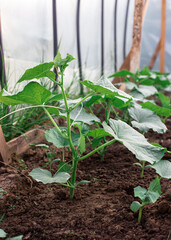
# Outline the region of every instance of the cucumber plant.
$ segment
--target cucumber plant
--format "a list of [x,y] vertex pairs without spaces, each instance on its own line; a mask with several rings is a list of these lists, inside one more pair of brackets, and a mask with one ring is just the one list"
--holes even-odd
[[142,213],[144,206],[151,203],[155,203],[160,196],[161,192],[160,180],[158,176],[157,178],[153,180],[150,184],[149,188],[147,189],[143,188],[140,186],[135,187],[134,190],[134,197],[136,197],[140,198],[141,202],[140,204],[138,201],[133,201],[130,207],[130,209],[134,212],[135,212],[139,211],[138,218],[138,222],[140,225],[142,217]]
[[[45,136],[46,140],[52,143],[58,148],[64,149],[69,148],[71,152],[71,158],[69,162],[66,162],[64,158],[59,163],[57,172],[52,176],[52,172],[45,169],[37,168],[32,170],[29,175],[37,181],[39,181],[45,184],[50,183],[57,183],[70,189],[70,199],[73,199],[75,189],[78,185],[88,183],[89,181],[84,180],[77,183],[76,178],[77,167],[79,162],[89,157],[97,152],[102,154],[103,159],[107,147],[117,141],[123,144],[140,160],[144,159],[151,164],[153,164],[161,160],[164,154],[164,149],[150,144],[145,137],[123,121],[110,118],[111,105],[114,101],[118,106],[120,105],[129,104],[133,99],[133,97],[126,93],[118,89],[105,77],[93,82],[85,80],[81,83],[92,91],[85,96],[74,100],[68,98],[68,96],[64,87],[64,78],[65,70],[69,63],[75,59],[69,54],[63,59],[59,51],[56,57],[55,56],[54,62],[44,63],[27,70],[19,80],[18,83],[25,81],[30,81],[23,90],[13,95],[12,95],[5,90],[0,91],[0,101],[7,105],[27,104],[26,109],[30,108],[39,107],[43,109],[51,121],[54,126],[54,128],[45,131]],[[90,112],[87,112],[84,106],[89,102],[90,103],[99,98],[103,98],[107,102],[106,121],[102,123],[96,115]],[[51,81],[58,86],[62,93],[54,94],[36,81],[31,81],[30,80],[43,78],[46,77]],[[66,127],[58,125],[55,120],[56,115],[66,119]],[[57,81],[55,81],[55,73],[51,69],[55,67],[58,77]],[[86,152],[89,145],[95,147],[90,152]],[[1,118],[2,119],[9,115],[7,115]],[[108,140],[104,137],[109,137]],[[90,127],[94,124],[94,127]]]

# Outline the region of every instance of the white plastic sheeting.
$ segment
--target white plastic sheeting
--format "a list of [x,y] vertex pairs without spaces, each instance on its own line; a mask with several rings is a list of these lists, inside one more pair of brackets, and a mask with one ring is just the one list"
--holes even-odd
[[[150,0],[149,3],[143,27],[142,36],[141,57],[141,68],[142,68],[146,65],[148,66],[153,55],[156,47],[160,39],[161,14],[161,4],[162,0]],[[167,0],[166,3],[166,36],[165,55],[165,72],[171,72],[171,1]],[[160,65],[159,58],[159,54],[157,58],[153,69],[157,71],[159,71]]]
[[[33,66],[41,62],[50,61],[53,59],[53,39],[52,6],[52,1],[48,0],[5,0],[1,0],[1,12],[2,30],[3,44],[5,57],[7,78],[11,86],[15,83],[27,68]],[[83,79],[88,79],[92,80],[100,77],[101,67],[101,0],[85,0],[80,2],[80,44],[82,64],[83,74]],[[60,43],[60,50],[62,55],[64,56],[69,53],[78,59],[77,51],[76,30],[76,12],[77,0],[56,0],[57,6],[57,27],[58,43]],[[104,0],[104,74],[108,76],[114,72],[114,16],[115,0]],[[123,37],[124,31],[125,15],[127,0],[119,0],[117,3],[117,62],[118,69],[123,60]],[[128,25],[127,34],[126,50],[128,54],[131,45],[134,1],[132,0],[130,4],[127,26]],[[73,78],[77,79],[79,78],[77,61],[74,62],[68,70],[66,74],[67,83]]]
[[[11,90],[15,83],[28,67],[32,67],[41,62],[52,61],[53,57],[53,33],[52,10],[52,0],[0,0],[1,14],[2,33],[5,61],[7,79]],[[101,0],[82,0],[80,7],[80,44],[82,64],[83,79],[93,80],[99,78],[101,73]],[[56,0],[57,6],[57,27],[58,43],[60,43],[60,50],[63,57],[68,53],[78,59],[76,35],[76,14],[77,0]],[[141,67],[148,64],[160,37],[160,13],[161,9],[160,0],[150,0],[148,9],[143,29]],[[114,72],[114,11],[116,0],[104,0],[104,74],[107,76]],[[127,0],[117,0],[117,70],[123,61],[123,45],[125,17],[126,8],[127,4]],[[167,1],[167,24],[166,47],[166,71],[170,71],[171,61],[171,54],[170,31],[169,24],[171,21],[171,1]],[[128,53],[131,45],[132,37],[133,14],[134,6],[134,0],[130,0],[129,11],[127,25],[127,30],[126,53]],[[71,64],[66,73],[65,79],[67,84],[74,80],[79,79],[78,62],[76,61]],[[154,68],[158,70],[158,60]]]

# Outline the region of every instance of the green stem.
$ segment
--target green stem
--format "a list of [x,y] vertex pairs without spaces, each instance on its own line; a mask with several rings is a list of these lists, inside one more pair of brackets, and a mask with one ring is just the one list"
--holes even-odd
[[143,161],[141,174],[141,178],[143,178],[145,166],[145,161]]
[[45,112],[48,116],[51,121],[58,132],[59,133],[60,133],[62,137],[66,138],[66,136],[64,136],[56,123],[50,114],[47,110],[46,108],[43,108]]
[[143,208],[145,206],[142,206],[141,208],[140,206],[138,217],[138,222],[140,225],[141,221]]
[[62,157],[62,161],[65,162],[65,157],[64,148],[63,146]]
[[89,94],[83,98],[74,106],[69,110],[71,111],[73,110],[78,106],[85,100],[89,97],[93,95],[93,93],[91,93]]
[[93,154],[97,152],[103,148],[104,148],[112,144],[117,140],[115,139],[110,140],[112,141],[107,142],[104,144],[95,149],[89,153],[84,156],[80,158],[79,157],[79,161],[83,160],[87,158]]
[[71,183],[73,187],[73,188],[70,189],[70,199],[72,200],[74,196],[75,185],[76,179],[76,175],[78,160],[77,159],[73,159],[73,167],[72,172]]
[[107,105],[106,112],[106,123],[108,124],[109,119],[111,110],[112,105],[111,107],[110,101]]
[[67,115],[67,133],[70,146],[73,156],[75,157],[75,151],[71,136],[71,126],[70,115],[70,111],[68,106],[67,99],[63,86],[61,86],[62,94],[64,99]]

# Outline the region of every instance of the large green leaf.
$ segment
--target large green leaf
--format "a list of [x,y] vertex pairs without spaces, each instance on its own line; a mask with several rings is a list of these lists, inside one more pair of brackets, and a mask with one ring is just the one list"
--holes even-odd
[[[100,119],[93,114],[89,113],[87,113],[83,107],[79,106],[76,108],[72,111],[71,111],[70,115],[70,119],[71,119],[75,122],[81,122],[85,123],[89,125],[91,125],[95,122],[100,122]],[[66,113],[60,113],[60,116],[65,116],[66,118]]]
[[105,78],[102,78],[98,80],[93,82],[86,80],[82,82],[81,83],[94,91],[98,93],[104,94],[111,98],[114,98],[116,96],[124,97],[125,98],[130,99],[133,97],[129,95],[122,91],[118,89],[111,83],[109,79]]
[[16,94],[12,95],[4,90],[2,95],[0,95],[0,102],[1,102],[7,105],[27,104],[40,105],[44,104],[50,97],[51,96],[51,92],[36,82],[31,82],[27,84],[22,91]]
[[171,114],[171,109],[167,108],[161,107],[155,104],[148,101],[146,102],[145,102],[141,104],[143,108],[146,108],[153,111],[158,115],[164,116],[165,117],[169,117]]
[[[58,148],[68,147],[70,146],[69,144],[69,140],[66,138],[62,137],[62,135],[55,129],[57,128],[51,128],[53,129],[46,130],[44,134],[45,134],[45,137],[47,141],[53,143],[53,145],[57,147]],[[79,137],[80,139],[80,134],[78,133],[71,132],[71,136],[73,143],[74,146],[78,145]],[[64,129],[66,132],[66,128],[61,128],[62,132]]]
[[114,138],[120,142],[121,142],[135,155],[137,159],[146,161],[151,163],[152,164],[155,162],[157,162],[163,157],[164,153],[164,149],[151,145],[144,136],[130,126],[126,123],[120,120],[117,120],[109,119],[109,122],[110,126],[108,126],[104,121],[103,126],[105,131],[111,134]]
[[156,171],[161,177],[169,179],[171,178],[171,162],[167,160],[160,160],[160,161],[152,165],[148,165],[148,167],[155,169]]
[[44,63],[37,66],[33,68],[27,69],[23,75],[19,80],[18,83],[23,81],[26,80],[39,79],[45,77],[49,77],[53,79],[54,81],[55,79],[55,73],[49,70],[54,66],[54,63],[52,62],[48,62],[50,63]]
[[30,176],[38,182],[41,182],[45,184],[52,183],[66,183],[69,178],[70,178],[70,174],[69,174],[66,172],[57,172],[53,177],[50,171],[44,169],[36,168],[32,170],[29,174],[29,176]]
[[131,122],[132,126],[137,128],[142,132],[146,132],[150,129],[154,129],[152,130],[155,131],[159,133],[163,133],[166,132],[167,128],[166,128],[165,124],[163,124],[160,118],[152,111],[148,109],[143,109],[140,105],[136,104],[134,104],[134,107],[128,109],[129,113],[129,115],[136,121],[133,121]]
[[5,238],[7,234],[4,230],[0,229],[0,238]]

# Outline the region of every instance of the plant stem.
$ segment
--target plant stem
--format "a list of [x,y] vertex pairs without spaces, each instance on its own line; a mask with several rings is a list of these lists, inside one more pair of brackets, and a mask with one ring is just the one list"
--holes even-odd
[[93,93],[91,93],[89,94],[83,98],[74,106],[69,110],[71,111],[73,110],[78,106],[85,100],[89,97],[93,95]]
[[[67,114],[67,133],[70,146],[73,156],[74,158],[75,156],[75,151],[71,136],[71,126],[70,115],[70,111],[68,106],[66,94],[64,90],[63,86],[61,86],[62,93],[64,100],[65,105]],[[62,80],[63,78],[63,73],[62,75]],[[62,81],[63,83],[63,80]]]
[[62,157],[62,161],[65,162],[65,155],[64,148],[63,146]]
[[43,108],[45,112],[48,116],[51,121],[58,132],[59,133],[60,133],[62,137],[66,138],[66,136],[64,136],[56,123],[50,114],[47,110],[46,108]]
[[145,206],[142,206],[141,208],[140,206],[138,218],[138,222],[140,225],[142,216],[143,207]]
[[106,123],[108,124],[109,119],[112,105],[111,105],[110,101],[107,105],[106,112]]
[[116,139],[112,139],[111,141],[107,142],[104,144],[95,149],[89,153],[84,156],[80,158],[79,157],[79,161],[83,160],[87,158],[93,154],[97,152],[103,148],[104,148],[110,145],[116,141]]
[[[76,179],[76,175],[78,160],[77,159],[73,159],[72,165],[73,165],[72,173],[71,182],[72,186],[76,187],[75,186]],[[72,200],[74,196],[74,192],[75,188],[71,188],[70,191],[70,199]]]
[[141,174],[141,178],[143,178],[145,166],[145,161],[143,161]]

